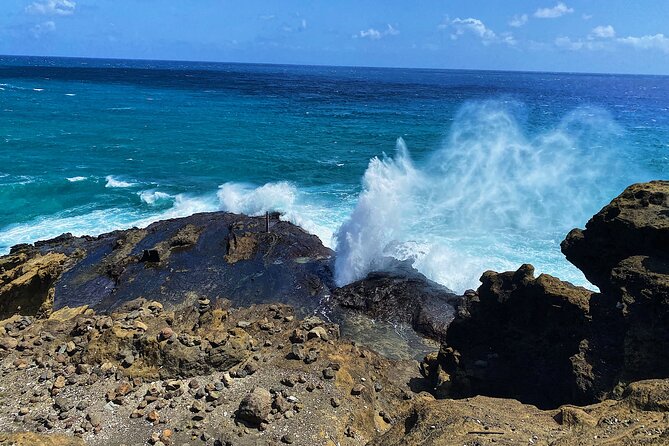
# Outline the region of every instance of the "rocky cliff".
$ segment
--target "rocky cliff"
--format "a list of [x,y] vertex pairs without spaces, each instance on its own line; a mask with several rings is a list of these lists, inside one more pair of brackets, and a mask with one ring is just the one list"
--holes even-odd
[[669,181],[632,185],[593,217],[583,230],[572,230],[561,245],[565,254],[601,291],[592,292],[544,274],[535,278],[531,265],[524,265],[518,271],[504,273],[486,272],[481,279],[482,284],[478,291],[466,297],[460,311],[449,328],[440,353],[426,359],[423,371],[442,394],[459,397],[479,394],[506,397],[549,408],[568,403],[584,404],[619,396],[627,383],[644,379],[669,377],[669,356],[661,352],[669,351]]

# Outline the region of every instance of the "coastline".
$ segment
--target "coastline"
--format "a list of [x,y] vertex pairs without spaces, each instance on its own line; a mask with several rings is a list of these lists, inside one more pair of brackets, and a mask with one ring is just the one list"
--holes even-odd
[[[669,436],[669,362],[659,352],[669,345],[669,219],[669,181],[632,185],[591,219],[584,230],[572,230],[562,244],[563,253],[601,290],[598,294],[544,274],[535,277],[531,264],[509,273],[484,272],[480,288],[458,296],[402,265],[337,289],[333,281],[332,252],[303,230],[274,216],[273,221],[220,212],[158,222],[144,229],[117,231],[97,237],[67,236],[13,248],[10,255],[1,257],[0,315],[0,365],[5,383],[30,383],[31,393],[8,391],[1,395],[0,442],[107,445],[152,444],[290,444],[451,445],[495,439],[496,444],[574,445],[579,444],[663,445]],[[398,348],[398,338],[379,336],[367,347],[351,340],[330,315],[407,327],[442,343],[420,363],[406,356],[384,356],[377,352],[411,350],[410,343]]]

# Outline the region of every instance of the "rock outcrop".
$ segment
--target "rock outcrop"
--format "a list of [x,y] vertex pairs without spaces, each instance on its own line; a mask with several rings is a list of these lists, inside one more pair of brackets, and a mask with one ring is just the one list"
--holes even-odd
[[427,357],[422,372],[442,394],[459,397],[481,394],[513,398],[542,407],[554,407],[566,403],[583,404],[620,396],[626,384],[638,380],[669,377],[669,356],[661,352],[669,351],[669,181],[632,185],[593,217],[583,230],[572,230],[562,245],[563,253],[601,290],[598,294],[543,274],[535,279],[532,266],[524,265],[516,272],[499,273],[487,272],[481,278],[482,284],[478,291],[467,296],[457,316],[448,329],[440,354]]
[[324,247],[318,238],[287,222],[280,221],[274,214],[267,233],[265,217],[252,217],[218,212],[198,214],[188,217],[157,222],[144,229],[117,231],[96,237],[76,237],[66,234],[51,240],[13,247],[10,254],[0,260],[0,316],[8,316],[16,312],[26,315],[48,314],[51,309],[86,305],[95,310],[109,312],[136,298],[145,297],[160,301],[168,308],[192,302],[204,296],[210,299],[229,299],[236,305],[247,305],[271,300],[295,304],[308,309],[317,307],[319,298],[333,288],[330,267],[332,251]]
[[669,351],[669,181],[654,181],[628,187],[622,194],[605,207],[588,222],[585,230],[575,229],[570,232],[562,245],[562,250],[569,260],[582,270],[588,279],[601,289],[601,303],[593,309],[593,319],[599,334],[606,335],[606,340],[599,336],[599,345],[607,351],[606,360],[609,365],[604,375],[611,384],[651,378],[663,378],[669,376],[669,355],[658,353]]
[[334,301],[344,308],[363,313],[372,318],[397,323],[404,323],[413,327],[415,331],[436,340],[442,340],[450,323],[454,319],[455,309],[462,299],[443,286],[429,280],[409,266],[401,271],[369,273],[366,278],[334,290],[332,296]]
[[448,329],[444,345],[438,356],[427,363],[423,371],[441,391],[453,396],[487,395],[516,399],[542,407],[555,407],[560,404],[588,402],[592,399],[588,393],[591,378],[581,365],[582,341],[588,333],[590,291],[567,283],[545,274],[535,278],[532,265],[523,265],[518,271],[505,273],[485,272],[481,279],[482,284],[477,293],[468,293],[457,316]]
[[608,400],[597,404],[581,407],[566,405],[556,409],[543,411],[533,406],[522,404],[515,400],[493,398],[480,396],[462,400],[435,400],[422,395],[406,409],[391,429],[375,438],[367,446],[453,446],[490,444],[512,446],[520,445],[573,446],[599,445],[606,446],[632,445],[663,446],[669,443],[669,417],[665,408],[646,404],[647,401],[659,401],[666,397],[666,390],[669,380],[637,382],[627,388],[621,401]]

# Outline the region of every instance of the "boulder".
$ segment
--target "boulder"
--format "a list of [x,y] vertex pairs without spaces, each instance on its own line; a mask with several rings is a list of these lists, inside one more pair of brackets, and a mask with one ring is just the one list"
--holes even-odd
[[239,420],[246,422],[254,426],[258,426],[262,423],[268,421],[270,413],[272,409],[272,397],[269,391],[263,388],[257,387],[243,398],[240,404],[236,415]]
[[411,267],[405,267],[398,270],[370,273],[363,279],[334,290],[332,294],[333,300],[344,308],[360,312],[372,318],[397,323],[405,323],[413,327],[417,332],[437,340],[442,339],[455,314],[455,308],[462,299],[443,286],[431,281]]

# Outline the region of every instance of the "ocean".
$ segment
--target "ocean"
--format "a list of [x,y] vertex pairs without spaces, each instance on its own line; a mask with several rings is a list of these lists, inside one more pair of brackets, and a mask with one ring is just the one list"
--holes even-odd
[[204,211],[224,210],[255,215],[276,209],[337,251],[335,278],[341,285],[363,277],[369,270],[384,268],[387,256],[411,261],[426,276],[458,292],[476,287],[482,271],[517,269],[523,262],[576,284],[590,286],[581,273],[565,260],[558,245],[572,227],[583,227],[589,218],[631,183],[669,177],[669,77],[620,75],[297,66],[18,57],[0,57],[0,253],[7,253],[12,245],[53,237],[65,232],[93,235]]

